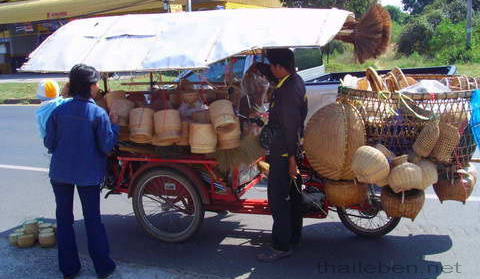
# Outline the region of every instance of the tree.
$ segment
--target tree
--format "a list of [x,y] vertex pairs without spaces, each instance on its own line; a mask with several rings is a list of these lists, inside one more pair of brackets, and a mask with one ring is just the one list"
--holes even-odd
[[401,9],[395,6],[389,5],[385,6],[385,8],[389,13],[392,20],[392,21],[402,24],[407,16],[408,16],[407,14],[401,11]]
[[436,0],[402,0],[403,5],[404,5],[403,9],[406,11],[408,11],[412,14],[418,14],[422,13],[422,12],[426,6],[434,2]]
[[376,0],[281,0],[284,6],[289,7],[315,8],[338,8],[347,10],[355,13],[356,16],[359,16],[365,12],[372,3],[376,2]]

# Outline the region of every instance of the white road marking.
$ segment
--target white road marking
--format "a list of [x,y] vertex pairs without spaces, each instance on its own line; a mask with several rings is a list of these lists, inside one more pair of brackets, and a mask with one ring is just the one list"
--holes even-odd
[[6,169],[23,170],[31,171],[44,172],[49,172],[49,169],[47,168],[42,168],[32,167],[24,166],[12,165],[8,165],[0,164],[0,168]]

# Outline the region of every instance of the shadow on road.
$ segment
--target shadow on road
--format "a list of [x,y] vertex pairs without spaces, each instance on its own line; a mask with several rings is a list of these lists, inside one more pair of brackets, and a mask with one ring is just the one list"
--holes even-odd
[[[234,278],[240,276],[244,278],[413,278],[435,278],[444,273],[461,272],[461,266],[457,266],[453,263],[444,263],[425,260],[427,256],[448,251],[452,246],[451,238],[447,235],[416,235],[402,236],[388,235],[379,239],[367,239],[355,236],[344,228],[341,223],[331,222],[322,222],[304,227],[304,237],[301,248],[290,257],[274,264],[258,263],[254,256],[263,250],[262,245],[270,240],[270,231],[244,227],[238,222],[228,220],[229,214],[213,214],[209,213],[201,229],[193,238],[186,242],[173,244],[160,242],[150,236],[138,225],[134,216],[104,215],[103,220],[108,232],[112,258],[140,265],[154,266],[169,270],[182,270],[196,274],[205,274],[213,277]],[[75,223],[80,253],[88,255],[83,220]],[[0,233],[0,236],[7,236],[13,229]]]

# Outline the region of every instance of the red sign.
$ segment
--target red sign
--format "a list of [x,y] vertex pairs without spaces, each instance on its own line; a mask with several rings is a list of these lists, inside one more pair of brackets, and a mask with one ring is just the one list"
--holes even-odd
[[64,12],[47,12],[47,18],[51,18],[66,17],[68,15],[67,11],[62,11]]

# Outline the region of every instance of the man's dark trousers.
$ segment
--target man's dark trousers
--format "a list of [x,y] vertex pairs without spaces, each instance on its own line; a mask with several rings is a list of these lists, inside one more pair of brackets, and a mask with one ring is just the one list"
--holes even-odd
[[[303,222],[302,209],[302,197],[295,187],[288,173],[288,158],[277,152],[272,152],[269,158],[270,167],[268,181],[268,200],[273,219],[272,236],[272,247],[276,250],[287,251],[292,249],[292,245],[298,245],[301,239]],[[298,186],[300,191],[300,184]]]

